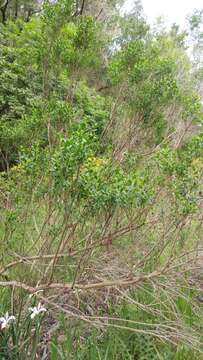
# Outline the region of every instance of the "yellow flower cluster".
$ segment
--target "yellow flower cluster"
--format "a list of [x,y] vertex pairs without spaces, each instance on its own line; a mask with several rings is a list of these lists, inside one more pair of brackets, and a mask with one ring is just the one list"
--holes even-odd
[[86,168],[87,167],[96,168],[100,168],[108,164],[108,159],[96,157],[89,157],[87,160]]

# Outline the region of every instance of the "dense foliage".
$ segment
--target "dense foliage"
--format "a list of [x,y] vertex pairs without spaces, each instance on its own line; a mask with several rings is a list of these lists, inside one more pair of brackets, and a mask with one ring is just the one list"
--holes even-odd
[[[202,67],[200,59],[202,11],[196,11],[189,19],[188,32],[183,32],[175,25],[168,31],[158,26],[152,31],[146,21],[139,0],[130,14],[122,14],[123,1],[107,0],[102,2],[90,0],[23,1],[1,0],[0,5],[0,207],[0,243],[1,249],[0,278],[0,314],[0,359],[33,359],[153,359],[200,360],[203,352],[202,323],[202,272],[203,266],[201,242],[202,235],[203,115],[201,97]],[[193,45],[193,59],[188,58],[187,47],[190,40]]]

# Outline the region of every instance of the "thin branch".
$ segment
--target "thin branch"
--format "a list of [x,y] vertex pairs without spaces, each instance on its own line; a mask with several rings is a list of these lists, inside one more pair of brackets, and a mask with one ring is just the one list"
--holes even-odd
[[80,15],[82,15],[84,10],[85,2],[85,0],[83,0],[82,3],[80,11]]
[[6,1],[0,8],[0,10],[2,14],[2,21],[4,25],[6,22],[6,11],[9,4],[10,0],[6,0]]
[[103,12],[103,8],[101,8],[101,9],[96,17],[96,20],[98,20],[98,19],[102,13]]

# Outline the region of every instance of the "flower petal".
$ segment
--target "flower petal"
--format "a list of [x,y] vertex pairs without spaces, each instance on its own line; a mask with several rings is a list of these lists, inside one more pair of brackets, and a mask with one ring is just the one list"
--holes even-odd
[[31,316],[30,314],[31,319],[34,319],[35,315],[36,317],[36,312],[32,312]]
[[9,315],[8,322],[11,321],[15,321],[16,317],[15,319],[15,316],[11,315],[10,317]]
[[42,307],[39,309],[39,312],[46,312],[48,310],[46,308]]
[[31,312],[35,311],[37,309],[34,307],[30,307],[27,309]]

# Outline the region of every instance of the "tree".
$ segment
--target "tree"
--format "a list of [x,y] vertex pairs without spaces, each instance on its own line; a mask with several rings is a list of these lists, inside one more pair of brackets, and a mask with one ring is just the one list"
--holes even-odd
[[189,27],[191,46],[193,47],[193,53],[195,65],[199,68],[203,66],[203,10],[195,10],[192,15],[188,17]]
[[29,21],[32,15],[37,14],[42,10],[43,2],[42,0],[1,0],[0,4],[1,16],[1,20],[4,25],[8,19],[12,19],[15,20],[20,17],[24,19],[25,21]]

